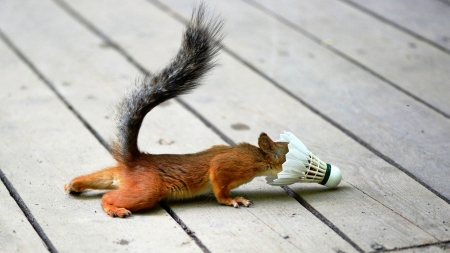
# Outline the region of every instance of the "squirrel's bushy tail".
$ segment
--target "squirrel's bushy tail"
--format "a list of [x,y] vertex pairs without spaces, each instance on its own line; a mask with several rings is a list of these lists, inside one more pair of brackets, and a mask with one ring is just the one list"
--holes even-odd
[[220,48],[220,43],[222,39],[221,30],[223,23],[218,17],[208,17],[204,5],[200,4],[193,12],[191,19],[183,36],[182,44],[177,54],[172,60],[169,65],[159,72],[152,76],[147,76],[133,87],[118,105],[116,113],[117,123],[117,138],[112,144],[112,153],[116,160],[123,162],[130,162],[140,154],[137,144],[139,130],[146,114],[155,107],[161,103],[167,100],[186,93],[198,86],[201,78],[208,71],[215,66],[214,58],[217,54]]

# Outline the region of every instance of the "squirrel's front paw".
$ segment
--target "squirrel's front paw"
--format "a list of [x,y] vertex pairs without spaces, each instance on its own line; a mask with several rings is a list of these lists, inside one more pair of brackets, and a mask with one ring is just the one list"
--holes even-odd
[[[246,199],[242,197],[235,197],[234,199],[237,203],[241,203],[242,204],[246,207],[248,207],[253,204],[251,201]],[[235,205],[232,206],[236,207]],[[240,205],[236,206],[239,207],[239,206]]]
[[246,207],[248,207],[253,204],[251,201],[246,199],[242,197],[237,197],[233,198],[229,198],[221,203],[232,206],[236,208],[239,208],[239,204],[241,204],[245,206]]

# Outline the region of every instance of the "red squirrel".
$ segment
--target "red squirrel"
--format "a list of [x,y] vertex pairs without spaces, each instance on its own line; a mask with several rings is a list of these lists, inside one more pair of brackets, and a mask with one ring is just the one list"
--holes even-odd
[[205,7],[201,4],[193,13],[184,33],[181,47],[169,65],[154,75],[146,77],[134,86],[117,106],[117,138],[111,143],[112,153],[117,165],[86,175],[77,177],[63,187],[69,193],[79,193],[86,189],[111,189],[102,196],[102,207],[107,214],[113,217],[128,217],[134,211],[150,208],[162,200],[188,199],[203,194],[213,193],[219,203],[236,207],[241,204],[248,208],[253,202],[242,197],[230,197],[230,190],[248,182],[258,176],[275,175],[281,171],[288,148],[286,142],[274,142],[264,133],[260,134],[257,147],[247,143],[242,143],[233,146],[217,145],[198,153],[178,155],[170,154],[150,154],[140,151],[137,144],[138,134],[145,115],[162,102],[189,92],[199,85],[202,77],[215,66],[214,57],[218,54],[222,38],[221,29],[224,23],[217,17],[206,17]]

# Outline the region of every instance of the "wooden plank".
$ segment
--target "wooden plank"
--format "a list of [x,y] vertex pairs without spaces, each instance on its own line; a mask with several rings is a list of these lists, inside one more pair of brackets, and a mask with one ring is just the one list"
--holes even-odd
[[405,1],[371,0],[344,0],[354,4],[357,4],[358,8],[362,8],[371,12],[399,26],[415,33],[429,40],[450,51],[450,6],[448,2],[437,0],[428,1],[418,0]]
[[376,19],[342,2],[333,0],[305,1],[286,0],[274,2],[270,0],[258,1],[258,2],[289,21],[312,35],[326,45],[339,51],[398,86],[436,108],[450,117],[450,101],[447,96],[450,92],[450,88],[447,81],[450,76],[450,58],[448,54],[418,39]]
[[[117,96],[114,92],[119,89],[119,77],[133,71],[129,71],[130,65],[115,52],[100,46],[102,42],[56,6],[43,0],[40,4],[30,2],[26,5],[17,5],[18,12],[14,12],[14,18],[5,14],[4,26],[7,33],[23,51],[74,107],[103,136],[107,136],[111,128],[103,119],[109,100]],[[233,208],[218,205],[214,198],[208,197],[198,200],[203,204],[198,208],[198,202],[190,202],[182,203],[173,208],[187,225],[211,251],[235,251],[239,250],[256,251],[272,250],[277,252],[308,251],[317,250],[325,252],[334,252],[340,250],[348,252],[356,252],[351,246],[279,188],[274,188],[280,202],[269,202],[265,205],[267,215],[259,217],[252,212],[254,208],[237,210]],[[216,135],[177,103],[172,100],[168,106],[163,106],[151,113],[141,137],[141,143],[145,144],[143,149],[153,152],[193,152],[211,145],[223,143]],[[160,24],[168,22],[173,29],[162,29],[162,33],[151,29],[144,32],[153,36],[145,36],[148,40],[171,31],[166,35],[177,40],[168,40],[163,47],[167,60],[176,51],[166,44],[174,43],[176,49],[179,44],[182,26],[162,12],[152,7],[148,13],[148,3],[140,1],[123,3],[116,0],[112,8],[95,7],[96,2],[75,2],[85,6],[90,15],[98,16],[91,10],[101,10],[112,11],[119,14],[115,22],[124,23],[131,19],[144,16],[152,20],[143,19],[140,24]],[[267,192],[264,187],[253,187],[252,197],[257,201],[268,200]],[[161,148],[155,143],[161,138],[175,140],[174,144]],[[294,214],[303,217],[293,221],[292,217],[286,215],[278,217],[279,212]],[[126,33],[128,27],[119,28],[117,24],[110,27]],[[142,47],[145,50],[161,50],[148,44]],[[48,20],[58,20],[58,24],[48,25]],[[109,19],[107,13],[102,13],[98,17]],[[150,60],[158,62],[162,60],[151,56]],[[59,64],[56,59],[64,59],[64,64]],[[94,163],[89,168],[98,168]],[[285,235],[289,235],[291,239],[284,239]],[[72,174],[63,178],[69,180]],[[27,43],[32,38],[33,45]],[[95,99],[87,100],[88,96]],[[272,224],[275,219],[278,224]],[[329,242],[324,245],[323,240]],[[163,242],[168,240],[159,239]]]
[[[321,112],[341,126],[356,135],[369,145],[391,159],[444,196],[450,199],[449,175],[442,168],[450,167],[450,159],[444,150],[450,149],[450,122],[445,118],[405,95],[368,73],[282,24],[275,23],[264,14],[243,3],[236,2],[243,14],[231,17],[227,25],[229,33],[226,43],[229,48],[279,84]],[[235,5],[219,6],[225,12],[232,13]],[[186,15],[190,4],[184,3],[183,8]],[[270,29],[257,29],[261,27],[273,27]],[[246,33],[253,30],[251,37]]]
[[[449,199],[450,195],[450,187],[447,183],[449,176],[440,168],[450,166],[450,158],[441,151],[447,149],[450,138],[450,134],[447,130],[450,126],[448,120],[439,116],[413,100],[389,87],[382,82],[345,63],[337,57],[327,58],[333,54],[328,53],[322,54],[325,50],[311,51],[319,47],[306,48],[304,43],[297,43],[297,45],[285,45],[290,48],[295,47],[292,51],[302,55],[314,52],[315,60],[291,58],[290,60],[298,64],[293,66],[303,67],[307,63],[314,72],[314,87],[318,88],[321,83],[329,83],[321,93],[331,88],[337,88],[337,91],[327,92],[332,96],[324,99],[324,106],[320,107],[321,111],[334,110],[329,108],[339,105],[341,112],[353,107],[351,116],[346,115],[347,120],[338,122],[359,136],[382,153],[387,155],[414,175]],[[271,71],[271,76],[300,97],[304,98],[305,93],[303,88],[297,84],[305,79],[301,77],[304,73],[282,76]],[[322,59],[329,60],[334,67],[334,71],[315,67],[320,64]],[[269,72],[268,68],[259,63],[256,58],[251,62]],[[379,142],[379,131],[383,132],[383,141]],[[307,98],[313,100],[320,99],[316,96]],[[423,167],[427,168],[428,173],[423,173]],[[399,54],[393,54],[393,58],[398,58]],[[428,74],[432,75],[435,71],[429,70]],[[383,96],[372,96],[375,94],[383,94]],[[329,114],[335,120],[335,114]],[[322,75],[325,71],[330,75]],[[331,106],[327,101],[333,101]],[[349,68],[355,71],[348,71]],[[305,47],[302,51],[300,47]],[[361,99],[367,97],[371,99]]]
[[[94,193],[89,196],[79,197],[70,196],[64,192],[63,186],[71,177],[114,163],[108,153],[52,92],[4,44],[0,42],[1,67],[0,82],[1,86],[0,99],[1,116],[0,121],[0,167],[19,194],[56,249],[62,252],[82,252],[145,251],[202,252],[195,243],[162,208],[156,207],[148,213],[152,215],[136,215],[129,220],[113,219],[105,215],[99,203],[100,197],[99,193]],[[9,217],[4,226],[1,218],[2,227],[8,232],[20,222]],[[2,29],[6,27],[3,21],[4,13],[15,10],[12,5],[6,6],[3,1],[0,7],[2,20]],[[19,227],[15,230],[20,235],[27,236],[26,232]],[[11,247],[22,247],[21,242],[16,240]],[[31,235],[26,238],[32,246],[35,239]],[[31,250],[23,251],[40,251],[41,246],[37,245]],[[20,11],[14,11],[15,15],[19,16]],[[38,6],[34,11],[41,11]]]
[[[213,196],[185,202],[171,203],[171,206],[189,227],[193,227],[196,233],[212,252],[228,251],[232,252],[241,251],[250,252],[262,250],[281,252],[288,250],[303,252],[317,251],[332,252],[346,251],[353,252],[358,252],[341,239],[330,229],[320,222],[310,213],[297,203],[280,188],[268,186],[263,178],[257,178],[250,183],[242,186],[232,192],[237,196],[243,196],[253,201],[254,205],[249,208],[238,210],[218,206]],[[221,238],[220,242],[216,238]]]
[[[235,141],[240,140],[254,143],[258,132],[265,131],[272,137],[286,129],[297,133],[316,154],[343,169],[344,181],[336,191],[330,191],[319,185],[292,185],[292,189],[347,235],[365,251],[370,251],[375,243],[390,249],[397,247],[414,245],[448,239],[450,235],[443,222],[449,220],[450,206],[403,173],[383,161],[350,139],[344,134],[325,122],[292,99],[280,93],[263,79],[251,74],[239,72],[244,66],[236,63],[231,59],[223,56],[220,61],[223,67],[212,78],[211,82],[217,85],[213,88],[209,86],[192,95],[188,101],[193,107],[214,122],[219,122],[218,127]],[[221,94],[215,98],[214,107],[205,105],[201,99],[212,94]],[[236,123],[242,123],[249,127],[251,131],[236,131],[231,126]],[[293,111],[302,118],[301,122],[308,122],[308,125],[299,125],[299,119],[292,116]],[[269,101],[284,101],[278,104],[267,103]],[[430,216],[429,212],[438,214],[439,218]],[[419,203],[425,199],[434,203]],[[252,117],[244,117],[250,113]],[[251,97],[259,94],[258,98]],[[247,84],[243,88],[242,83]],[[350,160],[347,154],[351,154]]]
[[444,253],[449,252],[450,246],[448,243],[443,243],[441,244],[431,245],[427,246],[412,248],[405,249],[401,249],[393,251],[391,252],[400,253]]
[[450,244],[448,243],[442,243],[444,244],[440,244],[422,247],[418,248],[414,248],[402,250],[395,251],[393,252],[410,253],[419,253],[417,252],[424,253],[448,253],[450,249]]
[[[48,252],[42,241],[20,209],[3,184],[0,184],[0,213],[2,214],[0,217],[0,237],[2,241],[0,245],[0,251],[5,253],[10,252]],[[0,66],[4,67],[3,61],[0,59]]]
[[[257,134],[261,131],[267,131],[273,135],[289,128],[298,133],[303,133],[308,142],[325,143],[322,147],[311,145],[334,159],[339,164],[345,165],[348,179],[343,188],[322,195],[319,201],[315,200],[323,189],[312,187],[312,192],[307,192],[311,186],[295,186],[298,193],[306,198],[342,230],[359,244],[365,250],[372,250],[373,243],[383,243],[384,247],[392,248],[402,245],[411,245],[438,241],[437,237],[449,238],[442,225],[442,219],[447,220],[449,208],[445,203],[405,175],[387,164],[314,115],[296,102],[282,94],[265,80],[253,74],[224,53],[220,60],[221,65],[208,80],[215,85],[207,85],[189,97],[188,102],[236,141],[255,142]],[[108,36],[121,45],[125,45],[128,52],[139,62],[150,65],[152,60],[141,56],[141,52],[149,43],[149,39],[138,35],[150,32],[147,27],[138,27],[140,23],[153,24],[154,12],[151,7],[141,6],[141,10],[130,10],[125,6],[107,9],[99,3],[72,1],[71,5],[103,30]],[[366,167],[360,168],[357,163],[345,160],[345,152],[355,153],[355,157],[361,158]],[[291,108],[295,108],[296,113],[305,117],[304,122],[312,122],[308,125],[299,126],[298,119],[290,119]],[[250,127],[251,131],[236,131],[231,126],[235,123],[244,123]],[[425,198],[430,199],[435,206],[418,203],[416,207],[411,206],[412,201]],[[125,28],[113,29],[111,21],[120,19],[120,16],[126,17],[120,24]],[[183,12],[188,17],[193,3],[177,2],[178,5],[187,5]],[[167,20],[164,24],[164,29],[171,31],[182,26],[170,25]],[[231,14],[224,13],[228,28],[233,25]],[[185,219],[190,219],[190,213],[182,213],[186,210],[176,210]],[[246,7],[233,3],[230,9],[241,10]],[[438,212],[439,219],[430,218],[427,212]],[[251,14],[246,22],[258,23],[260,19],[252,20],[256,16]],[[392,178],[386,187],[380,179],[387,175],[386,179]],[[89,11],[94,9],[108,10],[99,15]],[[347,147],[336,154],[332,156],[333,148]],[[405,183],[399,186],[393,183],[398,179]],[[267,103],[267,101],[283,101],[283,103]],[[365,226],[361,226],[361,222],[370,219]],[[141,15],[140,11],[153,14],[153,15]],[[412,188],[418,189],[415,193],[410,193]],[[396,189],[395,195],[391,195],[392,189]],[[208,237],[202,237],[202,241],[208,241]],[[172,41],[177,41],[179,37],[174,36]],[[340,200],[339,196],[344,196],[345,201]],[[120,31],[134,31],[125,34]],[[212,222],[207,224],[213,226],[217,223]],[[220,10],[228,8],[220,5]],[[411,216],[415,222],[410,221]]]

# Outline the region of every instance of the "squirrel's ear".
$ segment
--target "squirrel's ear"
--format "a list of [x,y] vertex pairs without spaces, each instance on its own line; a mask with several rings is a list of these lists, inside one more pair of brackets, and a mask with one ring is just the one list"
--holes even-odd
[[273,150],[276,144],[272,141],[268,135],[264,133],[261,133],[259,138],[258,140],[258,144],[260,148],[261,148],[263,152],[267,153],[271,153]]

